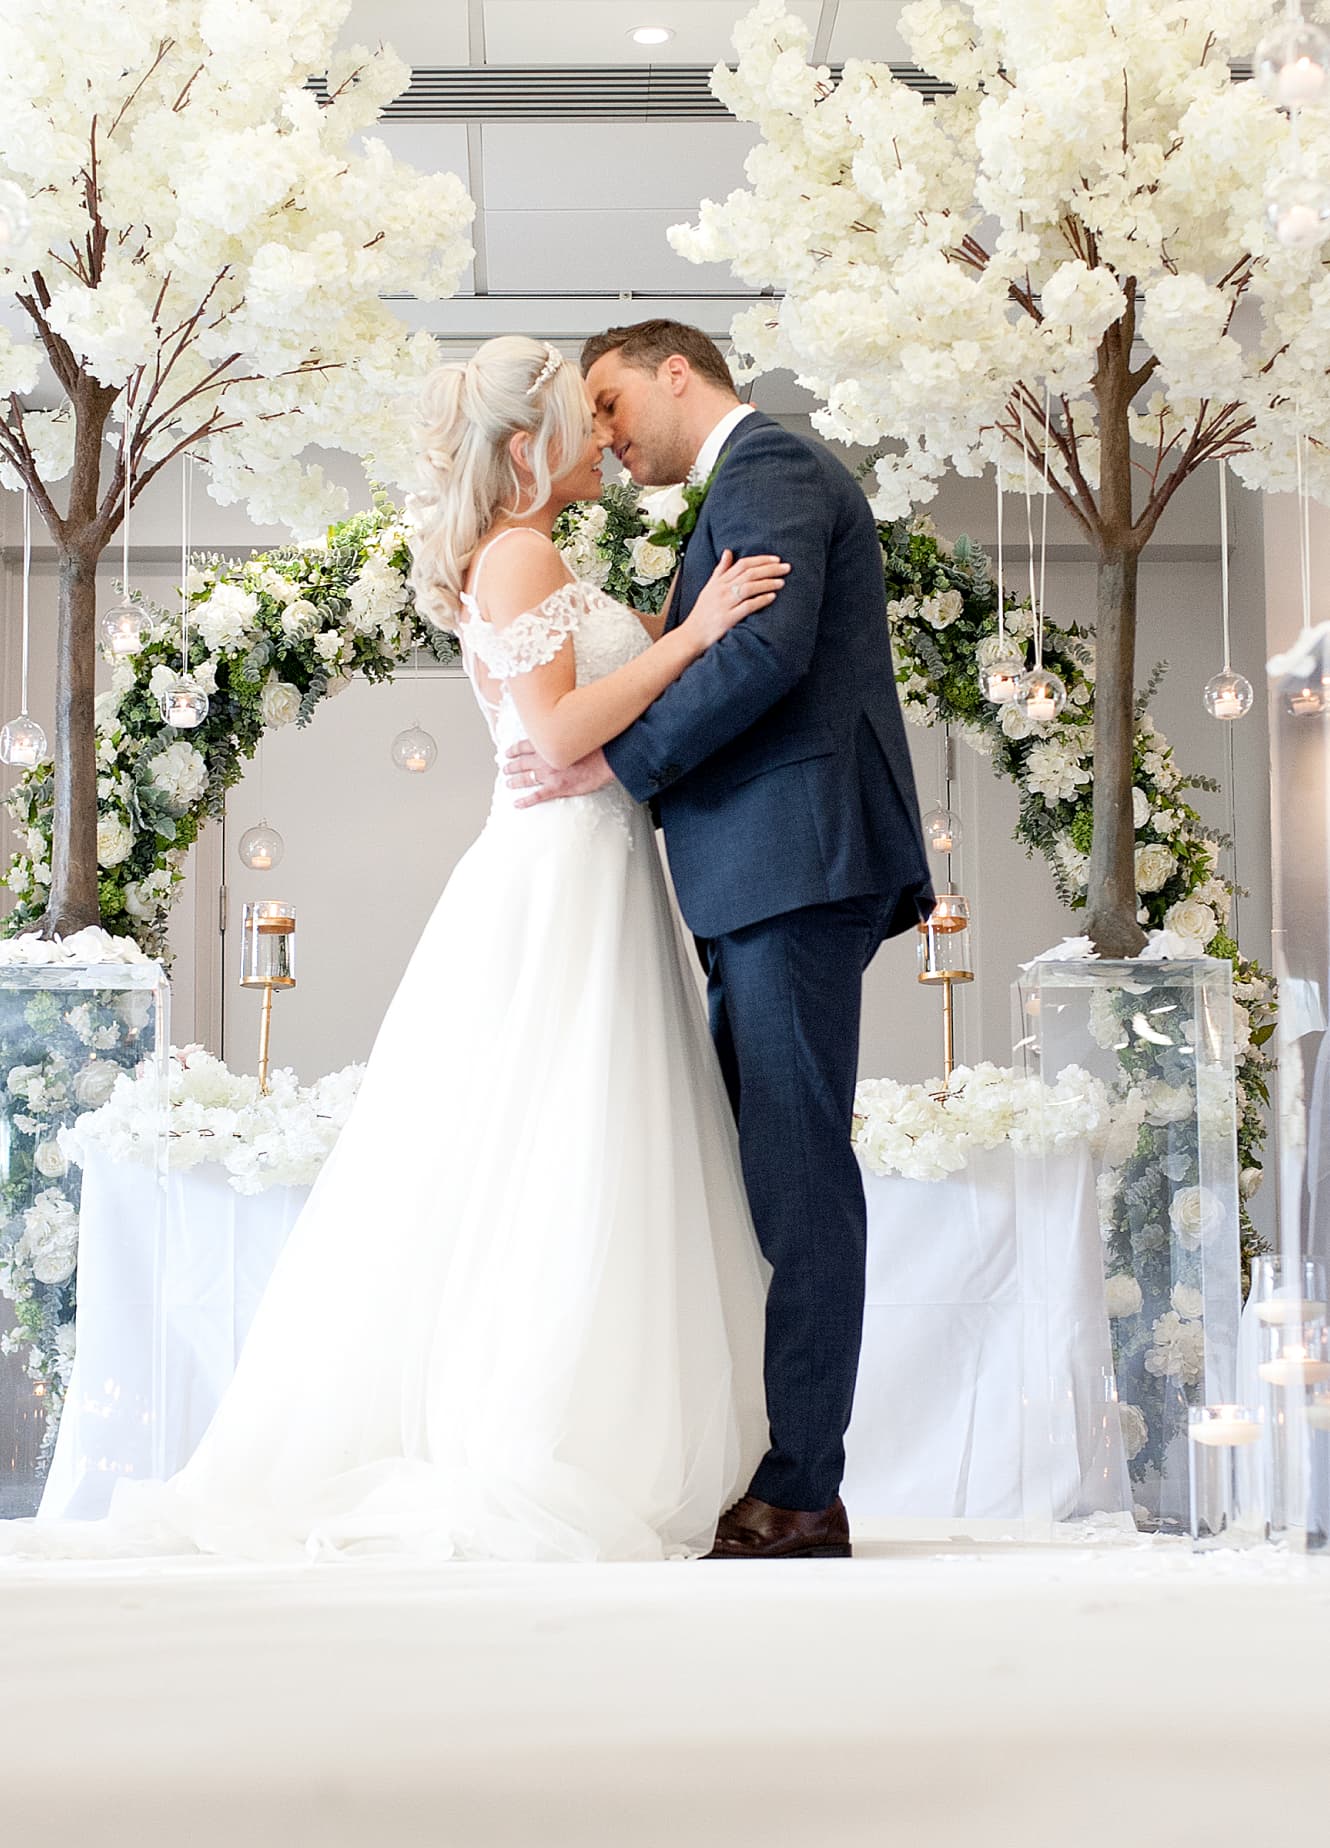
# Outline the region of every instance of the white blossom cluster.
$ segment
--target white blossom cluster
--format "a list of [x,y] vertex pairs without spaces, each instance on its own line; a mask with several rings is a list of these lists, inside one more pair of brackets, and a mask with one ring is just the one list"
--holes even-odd
[[[350,0],[33,0],[0,19],[0,173],[29,197],[32,229],[0,262],[0,300],[33,295],[36,272],[49,292],[46,322],[85,373],[111,389],[166,373],[147,465],[212,420],[202,452],[215,499],[245,502],[253,518],[316,531],[340,510],[345,496],[301,455],[314,444],[372,458],[378,479],[408,480],[413,438],[402,400],[435,361],[430,335],[410,332],[386,298],[436,299],[453,293],[472,254],[466,234],[474,209],[456,175],[415,173],[370,132],[387,102],[407,87],[409,70],[390,50],[334,49]],[[25,412],[26,435],[47,483],[63,477],[72,459],[73,421],[68,409]],[[0,337],[0,398],[33,390],[42,356],[35,338]],[[96,249],[96,275],[70,256]],[[326,103],[309,86],[311,75],[326,78]]]
[[[304,1087],[286,1067],[270,1073],[270,1092],[261,1093],[256,1076],[237,1074],[197,1045],[171,1051],[169,1066],[168,1164],[180,1171],[208,1161],[222,1167],[237,1193],[255,1194],[277,1185],[311,1185],[331,1150],[354,1102],[364,1067],[355,1064]],[[104,1149],[114,1159],[157,1160],[161,1130],[160,1095],[156,1068],[149,1065],[132,1075],[122,1073],[108,1101],[60,1132],[60,1149],[67,1159],[82,1165],[92,1147]]]
[[1105,1086],[1075,1066],[1065,1067],[1054,1086],[987,1063],[972,1067],[956,1067],[949,1085],[909,1085],[886,1079],[861,1081],[855,1098],[854,1145],[865,1164],[873,1173],[933,1182],[965,1169],[973,1152],[1009,1144],[1018,1154],[1031,1155],[1068,1147],[1094,1136],[1108,1116],[1109,1102]]
[[[1294,426],[1320,431],[1330,416],[1330,328],[1320,254],[1281,247],[1266,217],[1264,188],[1290,161],[1288,123],[1254,84],[1233,84],[1229,61],[1247,59],[1271,20],[1267,0],[916,0],[899,19],[913,62],[956,88],[928,103],[883,65],[849,60],[839,83],[807,64],[812,29],[780,0],[761,0],[735,29],[738,69],[714,72],[715,94],[762,136],[745,163],[748,185],[669,233],[675,249],[696,262],[727,261],[746,284],[778,293],[738,316],[733,333],[750,375],[786,366],[823,402],[817,425],[838,441],[890,450],[877,469],[876,510],[891,519],[930,499],[948,469],[972,476],[994,461],[1011,476],[1017,451],[996,432],[1021,382],[1027,406],[1066,401],[1079,470],[1090,490],[1098,484],[1098,442],[1091,386],[1103,333],[1130,313],[1155,368],[1132,424],[1136,439],[1167,453],[1208,404],[1240,406],[1244,431],[1233,468],[1254,487],[1292,486]],[[1311,110],[1303,113],[1301,162],[1330,176],[1330,118]],[[1330,497],[1330,456],[1313,443],[1312,491]],[[1054,449],[1054,472],[1070,487],[1069,467]]]

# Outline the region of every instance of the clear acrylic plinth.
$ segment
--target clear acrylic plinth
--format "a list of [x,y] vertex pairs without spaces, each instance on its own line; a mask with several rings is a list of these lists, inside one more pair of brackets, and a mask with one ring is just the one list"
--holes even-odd
[[[156,1430],[161,1416],[161,1368],[151,1361],[132,1394],[115,1378],[81,1380],[75,1356],[80,1228],[86,1201],[74,1126],[106,1103],[122,1076],[139,1071],[155,1075],[144,1091],[161,1101],[140,1123],[140,1158],[145,1180],[130,1236],[136,1286],[151,1291],[161,1258],[165,1187],[169,986],[159,964],[0,964],[0,1333],[5,1351],[0,1357],[0,1520],[36,1513],[56,1445],[63,1407],[78,1403],[86,1453],[66,1463],[75,1474],[99,1469],[99,1435],[129,1422]],[[114,1272],[119,1254],[112,1250],[102,1260]]]
[[[1105,1401],[1120,1438],[1136,1522],[1143,1530],[1186,1533],[1190,1523],[1189,1411],[1194,1405],[1234,1403],[1240,1296],[1239,1224],[1231,964],[1206,958],[1172,962],[1048,961],[1033,964],[1013,986],[1015,1064],[1026,1076],[1042,1078],[1045,1160],[1025,1162],[1018,1171],[1023,1266],[1032,1280],[1055,1267],[1066,1233],[1053,1172],[1058,1146],[1058,1087],[1086,1074],[1101,1086],[1101,1124],[1091,1137],[1103,1271],[1102,1316],[1086,1319],[1085,1340],[1105,1343]],[[1058,1397],[1058,1370],[1048,1362],[1061,1335],[1033,1280],[1025,1286],[1028,1451],[1034,1457],[1065,1428],[1073,1413]],[[1088,1514],[1113,1486],[1102,1470],[1083,1479],[1078,1514]],[[1112,1463],[1108,1433],[1103,1454]]]
[[[1299,1280],[1290,1294],[1303,1300],[1303,1325],[1313,1339],[1324,1318],[1313,1315],[1330,1257],[1330,880],[1330,625],[1305,632],[1288,654],[1269,664],[1273,766],[1275,974],[1278,982],[1277,1049],[1279,1254],[1285,1276]],[[1280,1397],[1283,1423],[1271,1432],[1272,1532],[1293,1548],[1324,1549],[1330,1484],[1330,1420],[1323,1390],[1306,1394],[1267,1382],[1270,1398]],[[1318,1266],[1311,1284],[1302,1281],[1306,1262]],[[1272,1359],[1265,1342],[1261,1360]]]

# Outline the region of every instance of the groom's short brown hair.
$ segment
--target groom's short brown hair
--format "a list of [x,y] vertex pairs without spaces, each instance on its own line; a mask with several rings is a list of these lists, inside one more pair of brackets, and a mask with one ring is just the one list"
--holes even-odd
[[664,361],[676,355],[686,358],[694,371],[718,387],[737,396],[734,381],[719,346],[699,328],[667,319],[652,319],[634,325],[612,328],[587,340],[581,351],[581,365],[584,375],[598,359],[612,351],[620,352],[625,363],[643,371],[655,373]]

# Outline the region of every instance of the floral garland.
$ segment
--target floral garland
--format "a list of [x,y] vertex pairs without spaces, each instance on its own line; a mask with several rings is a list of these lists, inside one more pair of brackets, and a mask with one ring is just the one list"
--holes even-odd
[[[210,698],[202,725],[184,734],[164,724],[157,699],[182,670],[179,618],[157,611],[142,649],[114,665],[111,686],[97,701],[99,903],[103,926],[135,937],[151,955],[164,956],[167,918],[187,852],[207,817],[222,814],[227,789],[238,781],[266,729],[309,722],[320,700],[342,691],[356,675],[384,681],[413,649],[424,648],[445,663],[459,658],[454,638],[416,615],[407,580],[410,561],[406,532],[386,499],[371,512],[333,526],[321,546],[273,550],[238,564],[204,557],[190,570],[190,672]],[[25,838],[4,879],[18,902],[4,925],[6,935],[30,929],[44,913],[49,882],[54,787],[49,761],[23,775],[6,801]]]
[[889,1079],[865,1080],[856,1089],[853,1142],[865,1166],[878,1175],[937,1182],[963,1170],[974,1152],[1009,1145],[1019,1155],[1043,1154],[1090,1140],[1099,1153],[1112,1121],[1112,1104],[1105,1085],[1074,1065],[1063,1069],[1054,1086],[986,1062],[974,1067],[956,1067],[947,1086],[904,1084]]
[[[356,1063],[304,1087],[288,1067],[271,1072],[268,1092],[261,1092],[257,1076],[235,1073],[198,1044],[171,1050],[168,1068],[168,1166],[183,1171],[208,1161],[222,1167],[236,1192],[251,1196],[275,1186],[312,1185],[349,1115],[365,1067]],[[156,1161],[161,1127],[158,1073],[154,1065],[120,1078],[106,1103],[60,1132],[60,1147],[70,1162],[83,1166],[91,1150],[100,1148],[114,1160]]]

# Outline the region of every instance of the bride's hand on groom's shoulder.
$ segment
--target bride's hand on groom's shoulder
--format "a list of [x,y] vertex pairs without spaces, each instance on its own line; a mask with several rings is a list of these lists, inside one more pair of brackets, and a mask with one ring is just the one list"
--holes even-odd
[[773,603],[791,568],[776,555],[758,555],[737,559],[729,549],[722,554],[713,572],[679,630],[695,641],[699,653],[711,646],[745,617]]
[[602,750],[596,750],[564,769],[556,769],[547,764],[531,743],[524,741],[511,747],[506,754],[504,773],[507,784],[519,797],[514,806],[521,809],[554,799],[590,794],[606,786],[615,779]]

